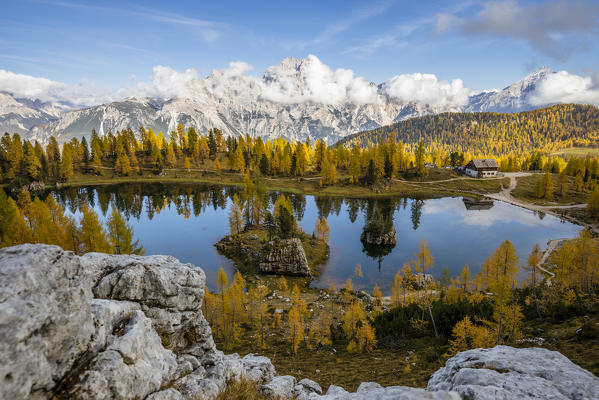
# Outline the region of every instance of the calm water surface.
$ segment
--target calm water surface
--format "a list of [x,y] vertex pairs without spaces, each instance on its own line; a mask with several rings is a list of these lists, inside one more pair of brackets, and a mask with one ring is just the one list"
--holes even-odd
[[[321,275],[311,283],[316,287],[328,287],[332,282],[339,287],[352,276],[355,288],[370,290],[378,283],[384,293],[389,293],[395,272],[411,259],[420,240],[426,239],[435,258],[434,275],[439,276],[447,266],[453,276],[457,275],[465,264],[469,264],[473,273],[477,272],[486,258],[507,238],[513,242],[523,264],[535,243],[544,248],[549,239],[574,237],[582,227],[501,202],[471,204],[459,197],[422,200],[404,198],[382,199],[349,199],[291,195],[296,215],[303,231],[313,232],[316,219],[320,214],[325,216],[331,229],[330,242],[330,258],[320,266]],[[106,216],[112,207],[116,207],[127,216],[147,254],[167,254],[201,267],[206,272],[208,287],[215,289],[217,268],[222,265],[230,276],[236,271],[234,264],[216,251],[213,244],[228,233],[228,207],[230,199],[237,189],[200,185],[180,185],[134,184],[89,188],[71,188],[51,192],[54,197],[76,215],[82,202],[90,203],[101,217]],[[387,248],[364,248],[360,236],[368,218],[375,214],[383,217],[387,224],[395,226],[397,245]],[[363,278],[353,277],[355,264],[362,264]],[[267,195],[271,206],[279,194],[274,192]]]

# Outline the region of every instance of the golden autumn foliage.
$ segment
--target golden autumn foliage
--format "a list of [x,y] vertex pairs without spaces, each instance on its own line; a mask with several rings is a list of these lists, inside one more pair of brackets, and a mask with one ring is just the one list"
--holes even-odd
[[452,331],[452,337],[449,341],[450,347],[446,355],[447,357],[451,357],[459,352],[474,348],[486,348],[494,346],[496,342],[496,338],[493,332],[484,325],[473,324],[470,317],[466,316],[463,320],[459,321],[454,327]]
[[32,199],[28,191],[21,191],[16,202],[0,188],[0,248],[25,243],[41,243],[57,245],[66,250],[70,250],[80,254],[91,252],[98,252],[122,254],[143,254],[143,248],[133,238],[133,231],[119,212],[114,207],[107,221],[108,232],[102,224],[96,212],[84,203],[81,207],[81,217],[78,224],[74,217],[66,215],[62,206],[56,202],[53,196],[49,196],[43,201],[36,197]]

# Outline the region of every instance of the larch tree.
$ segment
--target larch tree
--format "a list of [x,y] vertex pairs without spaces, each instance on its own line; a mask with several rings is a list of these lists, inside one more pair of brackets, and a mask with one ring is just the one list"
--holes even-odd
[[292,353],[296,354],[300,343],[304,340],[304,326],[301,321],[300,312],[298,308],[294,306],[292,306],[288,314],[288,329],[287,334],[288,340],[291,345]]
[[528,284],[533,287],[536,287],[538,283],[538,279],[537,277],[539,264],[542,258],[542,252],[539,245],[535,244],[528,258],[525,268],[529,273],[529,277]]
[[117,156],[117,157],[114,168],[115,168],[115,173],[122,176],[128,176],[131,171],[131,164],[130,159],[124,152]]
[[401,305],[402,301],[402,291],[405,303],[405,289],[403,283],[402,275],[400,270],[398,270],[395,275],[393,283],[391,290],[392,294],[392,302],[395,307]]
[[539,181],[537,185],[536,192],[537,197],[549,200],[553,199],[553,180],[551,174],[547,171]]
[[361,352],[369,352],[373,351],[376,347],[377,341],[374,329],[368,320],[364,319],[361,323],[361,325],[358,329],[357,336],[357,349]]
[[329,161],[328,157],[326,157],[322,160],[321,164],[322,184],[327,185],[333,185],[337,183],[337,170],[333,162]]
[[330,228],[325,217],[323,215],[322,217],[316,219],[316,228],[315,226],[316,233],[316,237],[321,240],[328,242],[330,235]]
[[248,292],[251,302],[251,315],[260,332],[259,339],[259,343],[260,348],[266,348],[265,333],[265,329],[267,326],[267,313],[268,307],[264,300],[268,292],[268,287],[260,282],[255,286],[251,287]]
[[[486,261],[480,273],[486,275],[486,283],[489,291],[493,293],[493,298],[495,305],[494,319],[497,323],[497,344],[502,344],[506,333],[506,327],[511,316],[508,307],[509,302],[512,300],[512,293],[515,283],[516,276],[519,271],[518,263],[519,259],[513,244],[509,240],[505,240],[499,247]],[[516,322],[514,320],[512,326],[515,326]]]
[[468,264],[465,264],[458,277],[457,278],[456,282],[460,289],[461,289],[462,295],[466,295],[470,291],[472,284],[472,278],[469,266]]
[[595,218],[599,217],[599,186],[595,186],[594,190],[591,193],[588,198],[586,210],[588,215],[594,218]]
[[17,208],[13,201],[6,194],[3,188],[0,188],[0,246],[3,246],[12,244],[12,240],[11,235],[14,222],[17,216]]
[[220,266],[217,275],[217,282],[220,307],[220,317],[218,325],[220,331],[222,336],[224,337],[226,333],[227,329],[227,321],[226,304],[227,306],[226,298],[228,283],[228,278],[222,266]]
[[229,223],[231,235],[236,238],[239,236],[242,231],[243,225],[243,217],[242,208],[239,199],[236,193],[231,202],[229,216]]
[[343,289],[342,295],[342,299],[345,304],[350,304],[354,299],[354,289],[352,280],[350,277],[345,283]]
[[320,346],[327,346],[332,344],[331,337],[331,330],[332,316],[323,310],[322,312],[315,317],[312,322],[308,335],[308,344],[310,349],[316,348]]
[[125,220],[119,211],[113,206],[110,216],[107,220],[108,236],[114,252],[116,254],[136,254],[141,255],[145,254],[143,247],[139,245],[139,240],[133,240],[133,229]]
[[491,330],[486,327],[487,326],[473,324],[469,316],[466,316],[465,318],[457,323],[452,330],[452,337],[449,341],[450,348],[445,356],[449,357],[453,356],[459,352],[475,348],[487,348],[495,345],[495,339]]
[[111,253],[112,249],[107,234],[99,220],[98,216],[94,210],[85,205],[81,208],[82,216],[80,222],[81,241],[82,243],[84,252],[96,252]]
[[24,159],[26,174],[33,180],[38,180],[40,177],[42,166],[40,160],[36,154],[34,149],[30,142],[27,142],[25,149],[25,155]]
[[551,263],[555,266],[553,270],[556,276],[557,283],[564,287],[570,286],[573,280],[572,276],[574,269],[574,264],[576,256],[576,247],[574,241],[565,241],[550,256]]
[[414,167],[415,169],[416,175],[420,177],[426,175],[425,160],[425,149],[424,145],[422,141],[419,141],[417,147],[415,154],[415,163]]
[[284,276],[280,276],[277,280],[277,289],[283,294],[285,294],[289,292],[288,282]]
[[435,332],[435,336],[438,337],[438,333],[432,311],[432,294],[434,283],[431,279],[428,278],[434,266],[434,258],[425,239],[419,242],[417,250],[414,255],[414,258],[412,262],[415,270],[422,279],[423,288],[423,295],[419,296],[419,299],[422,304],[422,307],[427,309]]
[[353,301],[347,309],[344,315],[343,320],[342,328],[349,343],[348,346],[348,351],[352,352],[358,350],[357,336],[359,328],[365,319],[366,319],[364,311],[360,302],[358,301]]
[[245,309],[245,293],[246,283],[239,271],[238,270],[234,276],[232,284],[228,288],[226,296],[227,304],[225,309],[228,314],[228,319],[227,330],[225,330],[225,347],[230,350],[239,340],[239,336],[241,332],[241,325],[246,319],[247,315]]
[[176,155],[174,147],[176,145],[174,141],[173,142],[172,140],[170,145],[166,145],[166,151],[165,162],[167,166],[171,168],[175,166],[176,164]]
[[401,287],[403,292],[403,301],[406,305],[406,296],[409,289],[413,288],[414,284],[414,276],[411,267],[409,263],[405,263],[402,268],[401,272],[402,278],[400,282]]
[[73,176],[74,171],[73,170],[73,164],[72,153],[70,145],[66,144],[63,145],[62,156],[60,163],[60,175],[61,179],[65,181],[69,179]]

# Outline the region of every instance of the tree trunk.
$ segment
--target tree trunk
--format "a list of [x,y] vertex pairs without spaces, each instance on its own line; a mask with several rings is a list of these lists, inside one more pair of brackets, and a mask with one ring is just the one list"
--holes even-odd
[[430,317],[432,322],[435,334],[436,339],[437,338],[439,337],[437,329],[432,312],[430,305],[428,308]]

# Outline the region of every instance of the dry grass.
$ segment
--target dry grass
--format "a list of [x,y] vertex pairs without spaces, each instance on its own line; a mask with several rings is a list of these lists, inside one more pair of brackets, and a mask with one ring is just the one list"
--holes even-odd
[[[250,353],[259,354],[270,358],[276,369],[278,375],[291,375],[299,379],[307,378],[318,382],[325,392],[332,383],[354,392],[362,381],[375,381],[384,386],[403,385],[418,387],[425,387],[431,375],[443,365],[445,360],[441,356],[447,349],[446,345],[430,337],[407,338],[398,343],[394,343],[393,347],[381,347],[370,353],[351,353],[346,350],[347,341],[337,336],[332,345],[310,350],[302,343],[297,354],[293,354],[290,344],[287,342],[286,321],[290,303],[276,298],[268,302],[269,312],[279,309],[283,310],[282,325],[274,328],[270,317],[268,321],[269,326],[266,336],[266,348],[260,349],[258,330],[247,326],[247,330],[240,336],[241,342],[226,352],[236,352],[243,356]],[[302,297],[306,302],[308,309],[312,311],[310,320],[316,319],[320,313],[334,314],[333,325],[342,324],[342,317],[346,307],[335,294],[335,301],[323,299],[321,290],[302,288]],[[276,282],[274,278],[265,280],[271,289],[276,289]],[[403,372],[409,361],[411,372]],[[222,348],[223,343],[217,338],[217,347]],[[288,279],[291,287],[293,281]],[[283,294],[284,299],[290,295]]]
[[538,182],[542,179],[543,174],[532,174],[534,175],[521,177],[517,178],[517,186],[511,193],[514,197],[534,204],[543,205],[562,205],[586,203],[589,193],[586,191],[576,191],[574,188],[574,177],[568,177],[568,188],[563,196],[559,195],[559,174],[552,174],[552,178],[554,185],[554,196],[551,201],[537,198],[535,193]]
[[[570,359],[574,363],[596,375],[599,376],[599,340],[599,336],[592,338],[579,338],[575,331],[585,323],[599,325],[599,315],[590,315],[582,317],[573,317],[563,322],[557,323],[542,322],[530,324],[525,328],[525,333],[527,337],[541,337],[545,339],[545,343],[541,347],[558,351]],[[533,344],[519,345],[519,347],[529,347]]]
[[599,148],[591,147],[574,147],[554,152],[550,155],[560,155],[564,157],[564,158],[577,157],[595,156],[599,156]]
[[215,400],[268,400],[268,398],[262,395],[259,391],[256,383],[249,381],[245,380],[241,380],[237,382],[230,382],[227,386],[224,392],[222,392]]

